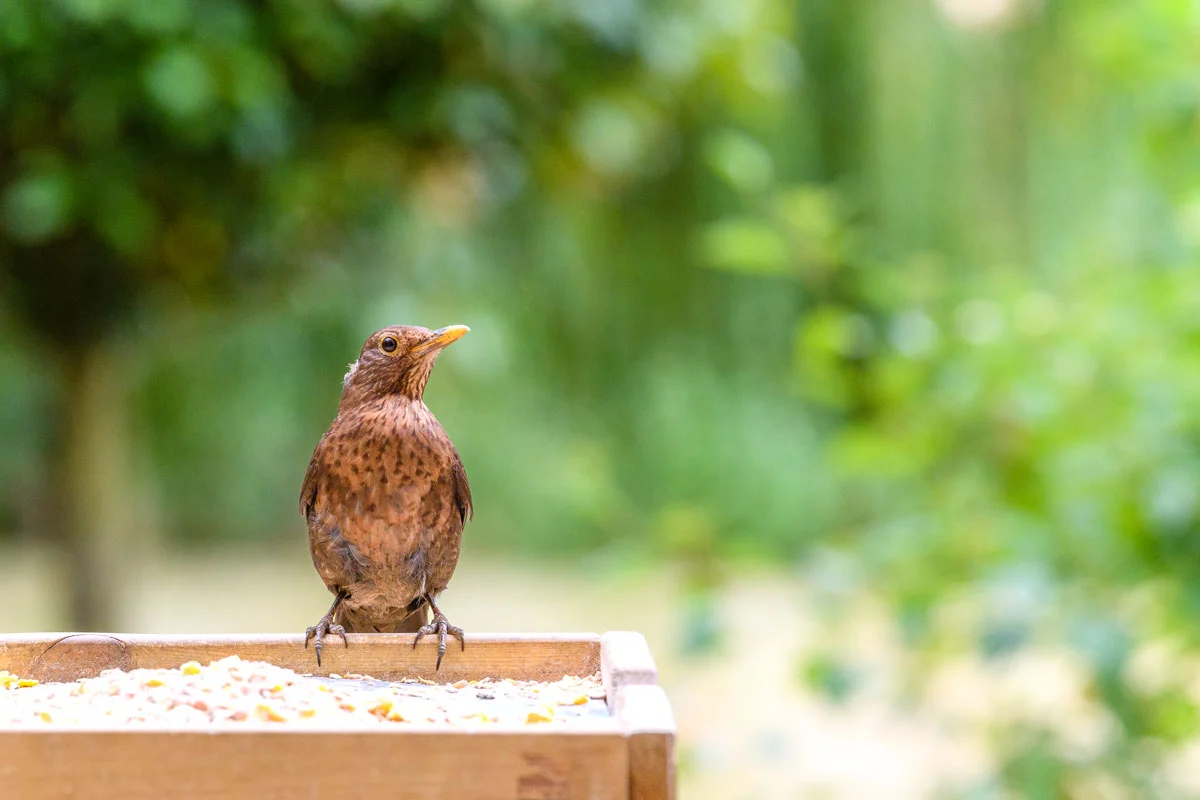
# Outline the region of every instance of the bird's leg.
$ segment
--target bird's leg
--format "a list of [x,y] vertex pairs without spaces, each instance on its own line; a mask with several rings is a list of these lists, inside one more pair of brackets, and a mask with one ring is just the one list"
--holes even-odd
[[321,667],[321,654],[323,647],[323,640],[326,635],[340,636],[348,649],[348,639],[344,627],[336,621],[340,616],[343,602],[349,595],[344,591],[339,591],[330,609],[317,624],[306,629],[305,648],[307,649],[310,639],[313,640],[313,645],[316,655],[318,667]]
[[439,638],[438,655],[435,671],[440,670],[440,665],[447,648],[446,641],[447,634],[457,637],[460,641],[461,648],[465,651],[465,643],[462,629],[450,624],[447,618],[437,607],[432,595],[427,593],[424,597],[433,612],[433,620],[419,629],[414,639],[413,647],[415,648],[417,644],[424,635],[437,634]]

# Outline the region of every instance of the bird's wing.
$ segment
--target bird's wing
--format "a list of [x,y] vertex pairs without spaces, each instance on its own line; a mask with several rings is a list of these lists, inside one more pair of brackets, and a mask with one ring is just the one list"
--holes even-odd
[[323,446],[326,440],[327,434],[324,434],[318,443],[314,451],[302,483],[299,501],[299,509],[302,516],[307,517],[315,503],[317,490],[317,477],[320,470],[320,458]]
[[454,454],[453,472],[454,494],[455,502],[460,514],[461,521],[464,525],[468,518],[473,518],[473,512],[471,492],[465,469],[456,450]]
[[329,438],[328,431],[321,439],[315,449],[302,484],[299,501],[300,512],[307,519],[310,548],[314,565],[322,579],[332,592],[343,591],[358,580],[364,560],[355,542],[346,536],[341,519],[329,509],[332,499],[327,490],[319,492],[319,485],[323,483],[322,478],[328,475],[330,452],[326,452]]

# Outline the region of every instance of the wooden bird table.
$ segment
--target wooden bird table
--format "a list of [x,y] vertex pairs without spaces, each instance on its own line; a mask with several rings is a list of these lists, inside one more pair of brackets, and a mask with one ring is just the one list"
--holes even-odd
[[[453,644],[438,674],[433,671],[436,644],[428,639],[413,650],[410,634],[350,634],[348,649],[339,641],[327,642],[321,669],[296,635],[165,636],[113,634],[46,634],[0,635],[0,670],[47,684],[95,677],[106,669],[175,668],[192,661],[206,664],[233,655],[317,676],[360,674],[386,681],[417,679],[447,683],[493,679],[557,681],[566,676],[602,675],[605,705],[583,725],[560,722],[539,725],[505,722],[468,726],[410,722],[359,727],[279,724],[174,725],[149,723],[92,725],[0,723],[0,797],[27,800],[52,797],[177,798],[379,798],[515,800],[663,800],[674,797],[674,718],[644,637],[633,632],[545,636],[468,635],[465,652]],[[6,691],[0,688],[0,720],[4,719]],[[10,695],[31,689],[9,689]]]

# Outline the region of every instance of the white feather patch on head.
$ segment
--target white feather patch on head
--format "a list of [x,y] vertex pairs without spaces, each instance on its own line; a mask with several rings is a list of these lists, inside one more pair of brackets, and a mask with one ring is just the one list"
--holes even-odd
[[345,388],[349,383],[359,367],[359,363],[357,360],[350,364],[347,372],[344,377],[343,384]]

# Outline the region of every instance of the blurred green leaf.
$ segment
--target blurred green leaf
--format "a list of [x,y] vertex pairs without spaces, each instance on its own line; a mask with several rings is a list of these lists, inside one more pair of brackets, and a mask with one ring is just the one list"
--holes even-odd
[[773,180],[773,166],[770,152],[760,143],[743,133],[732,130],[723,130],[710,137],[706,145],[706,156],[710,167],[734,188],[740,191],[750,193],[762,191],[769,187]]
[[75,205],[75,191],[68,170],[52,157],[46,164],[24,172],[22,176],[5,189],[0,204],[5,230],[18,241],[32,243],[44,241],[63,232],[72,221]]
[[814,656],[804,664],[801,675],[802,681],[833,701],[839,703],[847,701],[858,688],[861,682],[861,675],[855,667],[827,656]]
[[781,233],[769,224],[751,219],[731,219],[710,224],[704,231],[700,241],[701,254],[709,265],[729,271],[762,274],[788,274],[791,266],[787,242]]
[[182,120],[186,120],[212,111],[216,102],[216,86],[213,76],[201,55],[195,48],[177,45],[168,48],[155,57],[146,67],[143,78],[146,91],[153,102],[167,115]]

